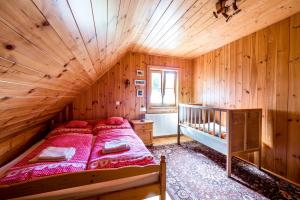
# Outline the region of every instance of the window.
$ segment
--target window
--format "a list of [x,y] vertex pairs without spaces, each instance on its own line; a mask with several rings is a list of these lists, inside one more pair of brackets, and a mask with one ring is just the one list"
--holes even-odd
[[176,107],[177,103],[177,77],[178,73],[177,70],[168,69],[150,68],[149,72],[149,76],[150,88],[148,88],[150,96],[149,104],[148,104],[150,108],[159,108]]

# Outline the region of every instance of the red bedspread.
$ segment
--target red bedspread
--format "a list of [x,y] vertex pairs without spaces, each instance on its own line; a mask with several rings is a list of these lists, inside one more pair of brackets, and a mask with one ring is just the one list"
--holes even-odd
[[[7,171],[4,175],[0,180],[0,184],[9,184],[21,182],[31,180],[38,177],[42,177],[57,174],[69,172],[75,172],[85,170],[87,165],[91,149],[92,139],[93,136],[89,134],[68,134],[66,135],[60,135],[54,136],[46,140],[34,150],[26,156],[19,162]],[[66,161],[56,162],[50,162],[28,163],[28,161],[36,156],[44,149],[49,146],[62,147],[72,147],[76,148],[76,152],[74,156],[70,160]]]
[[62,135],[67,133],[71,133],[86,134],[92,134],[93,132],[93,126],[91,125],[89,125],[85,128],[68,128],[64,126],[67,124],[63,124],[57,127],[49,133],[47,137],[50,137],[54,135]]
[[[87,169],[117,168],[120,167],[135,165],[144,166],[150,164],[155,164],[153,156],[145,146],[141,140],[135,133],[132,129],[113,129],[109,130],[105,130],[99,131],[94,144]],[[118,140],[127,141],[130,147],[130,150],[126,151],[108,154],[102,154],[101,151],[105,143],[113,140]]]
[[101,119],[99,120],[98,120],[93,130],[95,134],[96,132],[96,135],[98,131],[112,129],[130,129],[132,128],[128,120],[126,119],[124,119],[124,122],[122,124],[118,125],[108,125],[107,123],[107,119]]

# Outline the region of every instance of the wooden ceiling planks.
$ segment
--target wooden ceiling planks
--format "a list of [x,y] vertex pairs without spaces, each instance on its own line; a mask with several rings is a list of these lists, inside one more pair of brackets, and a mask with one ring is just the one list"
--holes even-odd
[[241,0],[237,5],[242,8],[242,12],[235,16],[226,24],[224,17],[214,18],[212,12],[215,8],[215,1],[207,0],[69,0],[0,0],[0,119],[0,137],[5,136],[30,126],[38,126],[46,121],[86,88],[90,86],[120,60],[128,51],[132,51],[188,58],[193,58],[230,42],[300,11],[300,0]]
[[34,0],[35,4],[43,14],[52,27],[53,27],[59,36],[69,49],[71,51],[81,64],[84,70],[90,75],[93,80],[96,78],[96,72],[94,67],[89,56],[88,52],[82,39],[80,31],[79,32],[78,27],[70,9],[66,1],[52,1]]

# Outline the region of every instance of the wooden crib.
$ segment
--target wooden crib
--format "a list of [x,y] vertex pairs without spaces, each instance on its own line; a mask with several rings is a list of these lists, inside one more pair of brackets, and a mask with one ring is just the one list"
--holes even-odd
[[178,129],[177,140],[180,145],[180,135],[182,134],[186,135],[199,142],[227,156],[227,161],[226,168],[228,176],[231,176],[231,158],[245,153],[258,152],[258,166],[260,169],[261,161],[261,133],[262,113],[262,109],[227,109],[204,106],[197,104],[179,104],[178,115]]

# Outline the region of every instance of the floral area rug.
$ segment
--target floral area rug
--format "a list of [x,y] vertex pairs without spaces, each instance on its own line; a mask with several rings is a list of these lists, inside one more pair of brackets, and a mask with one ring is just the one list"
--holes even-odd
[[158,161],[161,155],[165,155],[167,159],[167,191],[173,200],[195,200],[200,199],[241,200],[264,199],[300,199],[300,189],[283,180],[259,170],[254,166],[244,162],[236,158],[233,158],[232,165],[233,178],[228,178],[226,174],[226,157],[223,155],[195,141],[182,143],[181,145],[173,144],[164,145],[151,147],[150,150]]

